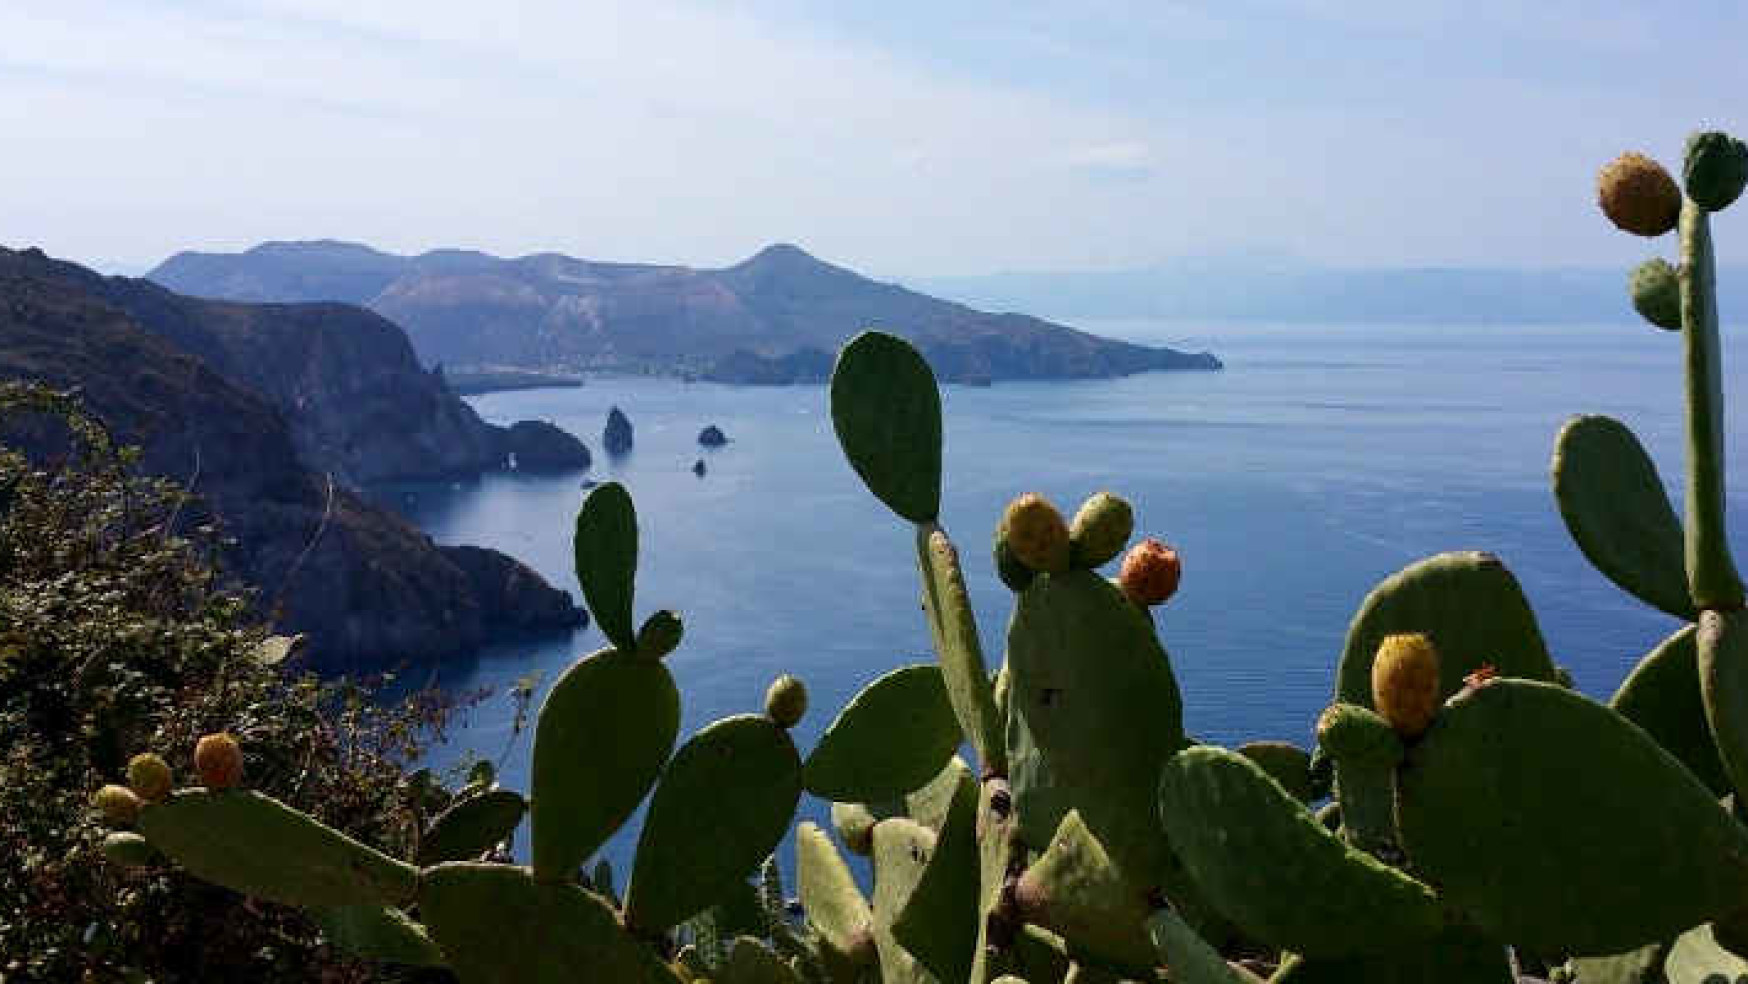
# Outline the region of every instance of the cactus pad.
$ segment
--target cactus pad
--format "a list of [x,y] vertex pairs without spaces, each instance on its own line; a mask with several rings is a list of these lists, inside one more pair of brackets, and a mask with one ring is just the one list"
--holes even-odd
[[1006,752],[1003,725],[996,708],[975,619],[957,551],[945,531],[932,524],[918,526],[916,543],[925,611],[950,702],[964,734],[976,750],[987,774],[1006,774]]
[[1707,611],[1702,613],[1696,634],[1698,675],[1710,732],[1720,759],[1738,794],[1748,787],[1748,615],[1741,611]]
[[802,984],[801,978],[773,951],[758,939],[748,936],[741,936],[734,941],[727,962],[715,978],[716,984]]
[[873,495],[902,517],[918,524],[934,522],[938,516],[942,474],[942,430],[940,396],[932,370],[913,346],[894,335],[866,330],[847,343],[839,353],[830,382],[831,415],[838,441],[850,463]]
[[640,932],[664,930],[715,903],[753,872],[780,841],[795,811],[801,791],[799,756],[788,734],[765,716],[745,715],[720,720],[704,728],[678,750],[664,772],[645,817],[626,894],[626,924]]
[[1682,526],[1670,504],[1656,467],[1632,431],[1620,422],[1606,416],[1586,415],[1569,419],[1557,436],[1551,468],[1554,494],[1569,532],[1592,564],[1623,589],[1651,606],[1688,621],[1695,617],[1684,568]]
[[1021,875],[1015,895],[1026,921],[1041,925],[1062,936],[1074,950],[1103,965],[1123,968],[1141,976],[1149,971],[1157,959],[1145,926],[1150,911],[1145,899],[1121,879],[1104,848],[1083,823],[1077,811],[1069,811],[1042,855]]
[[1682,934],[1669,949],[1663,968],[1668,984],[1741,984],[1748,979],[1748,962],[1718,945],[1711,924],[1705,924],[1694,928]]
[[434,818],[419,843],[418,862],[426,866],[445,861],[472,860],[511,836],[527,812],[528,804],[520,794],[510,790],[491,789],[460,800]]
[[[1738,904],[1748,879],[1748,833],[1719,806],[1709,790],[1644,732],[1607,708],[1557,685],[1518,680],[1495,680],[1452,701],[1400,769],[1398,817],[1404,846],[1416,868],[1490,935],[1524,947],[1579,956],[1611,954],[1663,939]],[[1580,763],[1607,763],[1607,768],[1579,768]]]
[[659,661],[641,658],[628,651],[603,650],[572,665],[555,683],[545,699],[536,725],[531,766],[531,841],[534,870],[544,880],[566,880],[630,816],[654,782],[673,747],[679,723],[679,696],[667,668]]
[[271,798],[252,791],[213,791],[194,789],[181,791],[141,812],[138,830],[158,849],[198,877],[240,893],[287,904],[314,907],[404,904],[412,899],[417,883],[417,870],[344,835]]
[[1420,632],[1429,636],[1440,654],[1440,694],[1447,697],[1463,688],[1465,676],[1489,664],[1502,676],[1551,681],[1556,674],[1534,615],[1515,577],[1496,556],[1478,552],[1454,552],[1423,559],[1385,579],[1370,593],[1349,628],[1337,678],[1336,700],[1372,706],[1371,677],[1373,660],[1380,643],[1389,634]]
[[331,945],[355,957],[382,962],[418,967],[440,967],[446,965],[442,952],[423,927],[397,908],[377,906],[352,906],[314,910],[311,916]]
[[1233,751],[1202,745],[1179,752],[1163,769],[1159,790],[1161,814],[1169,840],[1213,905],[1251,936],[1267,944],[1310,956],[1335,957],[1377,949],[1381,938],[1403,947],[1433,937],[1444,925],[1438,899],[1427,886],[1343,843],[1256,765]]
[[892,928],[923,876],[937,841],[934,832],[908,819],[894,817],[875,826],[873,838],[874,884],[874,933],[883,984],[944,984],[894,938]]
[[1155,910],[1146,921],[1146,931],[1160,959],[1170,970],[1172,980],[1178,984],[1262,984],[1262,979],[1247,971],[1230,964],[1173,911],[1167,908]]
[[895,940],[943,982],[970,979],[979,914],[979,847],[977,841],[978,790],[973,783],[955,783],[950,806],[938,830],[933,848],[916,885],[892,920],[891,932]]
[[1637,664],[1609,703],[1614,710],[1648,732],[1661,745],[1680,760],[1718,796],[1732,791],[1708,725],[1698,669],[1697,626],[1687,625],[1673,634]]
[[825,942],[857,964],[866,966],[873,961],[872,910],[860,891],[847,864],[828,836],[814,824],[802,821],[796,828],[797,881],[801,903],[809,923]]
[[574,885],[537,882],[528,869],[504,865],[446,864],[425,870],[419,882],[420,913],[462,984],[571,984],[597,981],[618,984],[677,984],[677,979],[655,954],[623,931],[612,908],[597,896]]
[[1311,754],[1288,742],[1270,741],[1254,741],[1237,747],[1237,752],[1254,762],[1293,796],[1304,803],[1317,798],[1310,771]]
[[939,667],[921,664],[899,668],[872,682],[848,703],[820,738],[805,764],[802,776],[809,793],[840,802],[877,802],[896,799],[926,784],[939,773],[963,740]]
[[638,552],[638,533],[635,507],[629,494],[619,482],[607,482],[591,490],[578,513],[573,542],[576,574],[585,599],[597,625],[615,648],[627,653],[635,652],[637,641],[634,632],[633,605]]

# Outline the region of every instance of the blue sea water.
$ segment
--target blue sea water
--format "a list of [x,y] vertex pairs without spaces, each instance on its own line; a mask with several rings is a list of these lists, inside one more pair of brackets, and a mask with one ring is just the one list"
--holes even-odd
[[[1184,561],[1183,589],[1156,617],[1185,697],[1187,728],[1205,741],[1284,739],[1303,745],[1332,692],[1334,668],[1350,617],[1376,582],[1419,557],[1451,549],[1497,552],[1523,582],[1553,652],[1585,692],[1606,699],[1636,660],[1679,625],[1622,593],[1591,568],[1568,538],[1549,492],[1548,464],[1555,431],[1573,413],[1607,413],[1629,423],[1652,453],[1679,509],[1683,440],[1680,337],[1641,326],[1376,327],[1234,326],[1191,332],[1180,326],[1128,322],[1085,325],[1106,334],[1218,353],[1224,373],[1149,374],[1125,379],[944,388],[946,456],[943,523],[960,543],[987,653],[999,659],[1011,596],[994,575],[987,545],[1003,504],[1022,491],[1044,492],[1070,514],[1085,496],[1106,488],[1132,501],[1140,534],[1176,545]],[[717,717],[760,709],[766,684],[787,671],[808,683],[813,708],[794,733],[804,755],[835,712],[863,685],[895,666],[932,659],[919,603],[910,529],[864,491],[834,443],[823,386],[739,387],[665,380],[600,378],[581,388],[487,394],[472,401],[487,420],[547,419],[583,437],[597,453],[591,479],[623,481],[636,499],[642,531],[637,615],[668,606],[684,614],[686,641],[668,660],[684,696],[683,738]],[[577,477],[493,476],[469,483],[393,487],[382,493],[440,542],[491,545],[518,557],[580,598],[571,569],[571,525],[584,493]],[[415,673],[448,688],[506,687],[533,669],[548,683],[572,661],[604,644],[593,626],[566,640],[513,644]],[[477,707],[432,758],[440,766],[474,752],[503,760],[502,781],[525,791],[530,738],[512,736],[511,703],[501,695]],[[609,407],[620,406],[635,424],[636,449],[620,461],[599,452],[599,439]],[[1737,394],[1729,433],[1745,434],[1743,373],[1726,360],[1725,391]],[[606,848],[617,871],[629,872],[635,822]],[[697,447],[698,430],[714,422],[733,442],[717,451]],[[826,805],[804,797],[802,816],[824,821]],[[1729,468],[1735,490],[1746,480],[1738,455]]]

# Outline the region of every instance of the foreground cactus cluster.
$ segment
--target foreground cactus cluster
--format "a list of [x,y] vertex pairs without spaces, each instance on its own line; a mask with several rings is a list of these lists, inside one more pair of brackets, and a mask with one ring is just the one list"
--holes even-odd
[[[806,710],[805,689],[787,676],[772,684],[765,713],[717,721],[674,752],[679,698],[660,658],[680,641],[678,617],[660,611],[634,633],[635,514],[616,484],[592,492],[577,522],[577,570],[588,604],[613,646],[573,665],[548,695],[536,728],[531,801],[483,781],[429,823],[417,859],[390,859],[244,788],[218,742],[200,769],[218,780],[171,794],[162,762],[145,761],[96,802],[113,825],[111,859],[129,865],[175,860],[197,875],[253,896],[315,908],[337,943],[381,960],[451,967],[463,981],[694,981],[832,984],[1042,984],[1164,980],[1193,984],[1513,981],[1521,972],[1588,984],[1694,984],[1748,974],[1748,839],[1737,797],[1748,787],[1748,616],[1723,527],[1722,409],[1709,213],[1731,204],[1748,178],[1748,151],[1722,133],[1690,141],[1683,189],[1649,158],[1628,154],[1602,171],[1600,204],[1618,226],[1645,236],[1681,229],[1679,266],[1655,259],[1633,274],[1632,302],[1653,324],[1682,331],[1687,351],[1688,495],[1685,523],[1674,514],[1651,461],[1627,427],[1603,417],[1576,417],[1559,434],[1552,467],[1555,496],[1572,537],[1600,571],[1637,598],[1688,623],[1642,660],[1607,705],[1579,695],[1554,663],[1518,581],[1494,555],[1447,553],[1416,562],[1377,585],[1355,615],[1311,748],[1265,739],[1229,749],[1197,743],[1183,732],[1182,698],[1151,610],[1177,591],[1183,570],[1175,550],[1148,538],[1130,547],[1114,580],[1098,572],[1129,547],[1136,514],[1120,497],[1097,493],[1069,520],[1039,495],[1017,497],[995,529],[994,566],[1016,597],[999,668],[986,661],[956,546],[939,522],[943,470],[940,396],[928,364],[902,339],[869,331],[842,350],[830,385],[833,425],[850,464],[876,497],[913,528],[922,600],[937,662],[898,668],[865,686],[803,759],[786,732]],[[832,832],[806,822],[795,828],[801,921],[789,921],[770,852],[786,831],[802,789],[831,802]],[[607,873],[580,870],[654,787],[624,901]],[[482,863],[529,814],[532,866]],[[873,891],[865,896],[846,853],[870,859]]]

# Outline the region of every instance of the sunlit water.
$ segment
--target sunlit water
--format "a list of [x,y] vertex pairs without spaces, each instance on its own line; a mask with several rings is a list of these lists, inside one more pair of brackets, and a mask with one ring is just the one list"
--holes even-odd
[[[1153,374],[1119,380],[945,388],[946,481],[942,521],[961,545],[987,653],[1000,655],[1011,596],[994,576],[987,546],[1002,505],[1021,491],[1042,491],[1070,513],[1088,493],[1108,488],[1134,503],[1138,532],[1175,544],[1184,560],[1183,589],[1156,617],[1185,695],[1187,727],[1203,740],[1287,739],[1303,745],[1332,690],[1334,666],[1351,616],[1374,583],[1417,558],[1455,548],[1497,552],[1523,582],[1554,654],[1588,694],[1607,697],[1634,661],[1678,625],[1621,592],[1591,568],[1568,538],[1550,495],[1547,471],[1554,433],[1573,412],[1604,412],[1628,422],[1652,452],[1678,505],[1682,472],[1680,337],[1644,327],[1340,328],[1240,326],[1193,336],[1178,327],[1106,322],[1094,330],[1219,353],[1224,373]],[[664,606],[683,612],[687,639],[668,660],[684,696],[683,738],[717,717],[759,709],[768,681],[787,671],[807,681],[813,708],[794,733],[803,753],[858,688],[895,666],[929,658],[908,527],[863,490],[834,443],[822,385],[766,388],[638,379],[591,379],[585,388],[490,394],[472,401],[488,420],[547,419],[583,437],[597,453],[589,478],[625,482],[637,502],[642,532],[637,617]],[[491,545],[516,556],[580,598],[571,568],[571,524],[584,493],[579,479],[507,475],[464,484],[397,487],[383,493],[440,542]],[[507,646],[425,672],[446,688],[505,687],[535,669],[547,685],[568,663],[604,644],[593,626],[566,640]],[[500,696],[479,707],[434,758],[444,765],[472,750],[503,761],[503,782],[526,790],[529,736],[511,742],[511,704]],[[614,404],[635,424],[636,450],[617,461],[599,452],[601,427]],[[1730,434],[1745,434],[1740,360],[1726,363],[1726,390],[1738,394]],[[625,873],[635,843],[635,822],[607,847],[615,868]],[[698,430],[714,422],[733,440],[719,451],[698,448]],[[802,815],[824,822],[826,805],[804,797]],[[1735,489],[1744,488],[1739,456],[1730,469]]]

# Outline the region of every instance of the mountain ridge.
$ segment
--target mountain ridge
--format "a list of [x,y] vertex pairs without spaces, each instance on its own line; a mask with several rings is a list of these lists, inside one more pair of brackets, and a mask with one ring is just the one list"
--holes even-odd
[[789,382],[820,377],[814,352],[832,352],[863,328],[879,327],[905,336],[918,346],[945,382],[1019,378],[1088,378],[1158,370],[1216,370],[1218,358],[1108,339],[1023,314],[993,314],[923,294],[820,260],[793,243],[773,243],[741,262],[717,269],[586,260],[549,252],[505,259],[470,250],[437,250],[401,257],[353,242],[317,241],[263,243],[239,254],[180,252],[151,271],[149,278],[183,294],[251,301],[334,300],[364,305],[403,327],[425,363],[674,373],[740,382]]

